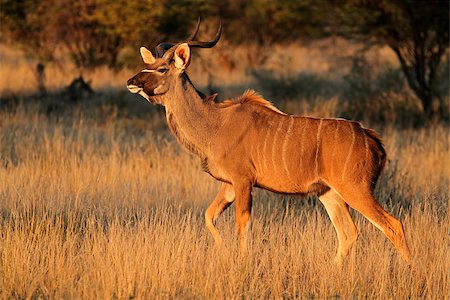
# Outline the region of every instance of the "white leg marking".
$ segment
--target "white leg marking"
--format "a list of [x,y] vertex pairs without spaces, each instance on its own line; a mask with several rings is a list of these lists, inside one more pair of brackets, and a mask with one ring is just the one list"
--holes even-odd
[[243,249],[240,249],[244,251],[247,249],[248,245],[248,235],[250,230],[251,224],[251,219],[249,219],[245,227],[244,232]]
[[245,237],[247,237],[249,231],[251,226],[251,219],[249,219],[246,225],[246,227],[244,231]]
[[225,200],[230,203],[232,203],[234,201],[235,197],[235,193],[234,189],[230,188],[228,188],[225,193],[224,196]]

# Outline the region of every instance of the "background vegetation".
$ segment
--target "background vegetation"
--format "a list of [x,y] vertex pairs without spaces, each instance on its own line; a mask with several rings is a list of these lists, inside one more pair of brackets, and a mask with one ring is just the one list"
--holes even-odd
[[[447,298],[450,254],[448,250],[450,158],[448,132],[449,104],[448,1],[370,1],[346,0],[337,5],[331,1],[198,1],[108,1],[0,0],[0,297],[5,298],[289,298]],[[380,132],[383,137],[389,160],[376,191],[380,203],[403,222],[413,257],[411,266],[404,265],[382,233],[352,210],[360,235],[355,250],[341,269],[332,264],[337,244],[334,229],[318,199],[276,195],[256,189],[249,256],[239,259],[233,205],[219,221],[218,228],[224,234],[225,248],[216,247],[204,226],[203,214],[218,189],[218,184],[200,169],[198,161],[179,147],[167,130],[163,110],[126,91],[125,81],[141,69],[138,48],[142,45],[152,48],[161,41],[178,41],[189,35],[199,14],[203,19],[199,39],[208,39],[215,33],[219,16],[225,29],[221,40],[214,49],[195,51],[188,72],[195,85],[205,92],[219,92],[219,100],[238,95],[248,88],[256,89],[286,113],[328,117],[344,117],[360,121]]]
[[291,44],[301,40],[340,36],[363,41],[367,47],[377,44],[389,46],[396,55],[408,85],[420,100],[427,119],[439,117],[444,96],[438,88],[439,66],[443,61],[449,46],[449,1],[421,1],[403,0],[399,1],[359,0],[340,1],[338,6],[334,1],[324,0],[273,1],[261,0],[246,1],[242,0],[223,1],[193,0],[174,1],[170,0],[124,1],[102,0],[87,0],[74,2],[69,0],[2,0],[0,16],[2,39],[20,44],[30,53],[44,60],[58,62],[57,51],[62,47],[80,70],[105,65],[111,68],[118,68],[128,63],[128,56],[119,57],[129,47],[135,49],[144,41],[151,44],[173,38],[178,40],[186,36],[197,16],[219,16],[225,25],[227,41],[235,45],[242,44],[258,48],[249,57],[252,66],[260,66],[271,54],[270,48],[275,44]]

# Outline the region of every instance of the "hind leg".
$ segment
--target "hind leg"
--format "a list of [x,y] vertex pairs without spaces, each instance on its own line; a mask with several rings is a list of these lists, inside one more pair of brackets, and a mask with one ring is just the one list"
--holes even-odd
[[385,211],[375,199],[370,189],[357,186],[338,189],[337,192],[351,207],[363,214],[366,218],[386,235],[406,262],[409,262],[410,258],[410,251],[406,241],[402,223]]
[[339,245],[337,253],[335,257],[335,264],[341,265],[344,257],[346,257],[354,244],[357,238],[357,229],[350,215],[349,210],[348,204],[335,192],[332,190],[330,190],[318,198],[321,199],[320,200],[324,206],[335,228],[337,234]]

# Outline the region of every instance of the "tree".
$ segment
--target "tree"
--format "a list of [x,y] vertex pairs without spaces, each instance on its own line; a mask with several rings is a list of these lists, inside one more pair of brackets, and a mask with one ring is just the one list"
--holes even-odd
[[35,10],[39,4],[39,0],[38,2],[31,0],[22,0],[18,1],[12,0],[0,0],[0,24],[1,42],[9,42],[22,45],[29,52],[36,56],[41,60],[49,60],[53,55],[54,50],[53,46],[46,42],[42,33],[41,32],[41,22],[34,23],[28,17],[29,13]]
[[425,113],[428,118],[434,118],[439,109],[434,104],[435,100],[441,98],[436,89],[436,77],[439,66],[448,50],[449,44],[449,1],[423,1],[401,0],[392,1],[386,0],[348,0],[335,11],[340,21],[340,33],[348,37],[363,39],[366,43],[369,37],[375,43],[388,45],[395,53],[400,63],[403,72],[410,87],[421,101]]
[[1,8],[0,16],[2,39],[21,45],[30,54],[42,60],[54,60],[56,50],[62,48],[69,53],[75,64],[81,69],[94,68],[100,65],[116,66],[118,53],[126,45],[136,46],[144,40],[149,40],[158,35],[156,31],[157,23],[156,19],[161,12],[159,1],[148,0],[144,1],[84,0],[77,1],[65,0],[24,0],[20,1],[10,0],[0,0]]
[[244,44],[248,50],[249,48],[248,61],[251,66],[258,66],[264,63],[271,54],[270,47],[276,44],[285,45],[302,40],[319,38],[323,37],[325,33],[324,28],[327,24],[324,19],[323,12],[320,8],[325,0],[280,0],[276,1],[266,0],[229,0],[218,2],[217,9],[226,24],[225,31],[227,40],[235,44]]

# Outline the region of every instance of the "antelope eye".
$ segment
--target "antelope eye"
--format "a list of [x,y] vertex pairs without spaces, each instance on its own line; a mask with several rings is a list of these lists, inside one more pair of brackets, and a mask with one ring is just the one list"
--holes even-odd
[[160,73],[164,73],[163,74],[167,72],[168,70],[168,69],[164,67],[160,67],[156,70]]

